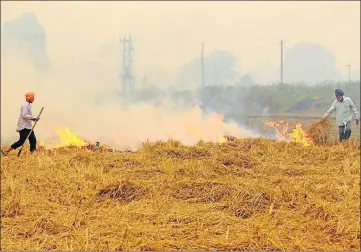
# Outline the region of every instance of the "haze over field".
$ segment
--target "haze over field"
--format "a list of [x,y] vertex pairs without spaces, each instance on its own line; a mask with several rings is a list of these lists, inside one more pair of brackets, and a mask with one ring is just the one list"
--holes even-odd
[[[193,143],[200,139],[214,140],[226,133],[238,136],[258,136],[259,133],[244,129],[242,123],[221,123],[219,118],[204,115],[206,106],[209,112],[219,111],[246,112],[249,101],[244,98],[253,94],[245,88],[257,84],[271,84],[279,81],[280,40],[286,40],[284,60],[285,64],[284,80],[288,83],[306,82],[312,84],[348,80],[347,63],[352,65],[351,79],[358,80],[361,72],[354,70],[360,68],[360,2],[167,2],[3,2],[1,10],[2,41],[1,106],[1,136],[8,138],[18,137],[15,129],[20,106],[24,99],[24,93],[30,90],[37,94],[32,112],[37,114],[42,105],[46,108],[36,131],[39,139],[51,138],[56,126],[68,126],[81,135],[92,140],[99,140],[121,147],[137,146],[147,138],[151,140],[177,138],[186,143]],[[133,66],[136,92],[126,97],[121,94],[122,46],[118,38],[132,35],[135,50]],[[222,92],[213,89],[199,89],[201,83],[200,58],[201,42],[205,42],[205,81],[207,86],[231,86],[238,91]],[[324,90],[331,95],[333,90]]]

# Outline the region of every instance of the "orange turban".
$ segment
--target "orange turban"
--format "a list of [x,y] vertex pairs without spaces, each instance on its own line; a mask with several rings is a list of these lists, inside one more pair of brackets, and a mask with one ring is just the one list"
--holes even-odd
[[33,92],[29,92],[25,94],[26,99],[32,102],[34,101],[34,96],[35,96]]

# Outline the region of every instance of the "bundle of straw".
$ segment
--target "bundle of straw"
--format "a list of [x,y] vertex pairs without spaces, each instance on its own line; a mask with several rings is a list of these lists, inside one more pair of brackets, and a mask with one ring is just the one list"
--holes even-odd
[[313,141],[316,145],[325,145],[329,143],[331,139],[331,124],[330,120],[324,119],[324,120],[313,122],[310,124],[307,130],[307,134]]

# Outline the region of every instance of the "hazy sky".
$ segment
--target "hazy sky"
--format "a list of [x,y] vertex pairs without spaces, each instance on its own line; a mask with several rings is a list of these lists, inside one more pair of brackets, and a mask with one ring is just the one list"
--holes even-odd
[[[119,80],[116,73],[120,71],[121,53],[119,38],[130,33],[134,37],[135,57],[134,71],[143,72],[135,76],[139,81],[147,70],[157,77],[148,82],[169,84],[176,79],[179,68],[200,55],[202,42],[205,42],[205,55],[216,49],[227,50],[234,54],[240,61],[239,70],[242,75],[255,65],[261,65],[270,57],[269,68],[278,70],[280,57],[280,39],[285,40],[288,48],[299,42],[314,42],[324,45],[335,54],[338,68],[346,75],[347,71],[346,64],[351,63],[354,70],[360,67],[360,2],[350,2],[228,2],[117,2],[93,1],[73,2],[69,1],[14,2],[1,2],[1,23],[18,18],[25,12],[34,12],[47,33],[47,50],[55,70],[47,75],[39,74],[31,63],[8,57],[2,57],[1,91],[2,119],[1,136],[17,137],[15,130],[19,108],[24,93],[30,90],[35,92],[37,97],[33,109],[34,113],[40,112],[40,105],[45,107],[41,122],[37,128],[37,135],[40,140],[53,136],[55,127],[66,124],[72,130],[91,140],[98,140],[102,137],[115,141],[117,146],[123,147],[140,143],[146,139],[163,139],[173,138],[188,142],[199,140],[198,132],[205,132],[207,139],[216,140],[225,134],[237,136],[249,136],[255,134],[233,125],[203,119],[201,110],[196,106],[188,111],[176,113],[167,99],[157,107],[150,104],[137,104],[128,109],[123,109],[113,91],[119,87]],[[99,52],[104,45],[111,55],[99,65],[93,64],[95,70],[106,70],[106,74],[102,75],[93,70],[84,71],[85,63],[101,60]],[[270,79],[263,71],[259,76],[265,77],[265,83]],[[100,97],[104,103],[100,105],[95,103]],[[66,102],[54,103],[55,99]],[[101,116],[102,120],[93,120]]]
[[48,52],[51,58],[64,59],[76,58],[89,59],[96,58],[96,53],[100,46],[117,41],[122,36],[131,33],[135,39],[134,43],[137,65],[146,66],[159,66],[178,67],[200,55],[200,44],[204,41],[206,54],[215,49],[222,49],[231,51],[240,60],[240,68],[243,73],[255,63],[264,62],[271,56],[270,64],[277,66],[279,62],[279,43],[281,39],[286,40],[287,48],[299,42],[315,42],[324,45],[336,55],[337,66],[343,73],[347,72],[346,64],[351,64],[353,69],[360,68],[360,1],[310,2],[245,2],[241,1],[195,2],[127,2],[86,1],[78,2],[65,1],[23,2],[13,2],[1,2],[1,23],[17,18],[24,12],[34,12],[46,30],[48,42]]

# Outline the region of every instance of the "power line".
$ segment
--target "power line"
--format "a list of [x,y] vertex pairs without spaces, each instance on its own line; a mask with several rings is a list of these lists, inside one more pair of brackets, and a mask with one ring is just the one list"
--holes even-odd
[[253,51],[259,52],[262,49],[276,46],[277,45],[278,47],[279,43],[278,42],[276,43],[272,42],[274,43],[270,43],[258,45],[248,48],[248,50]]
[[[269,63],[272,57],[273,58],[275,55],[277,49],[278,51],[278,48],[273,48],[268,55],[267,60],[263,63],[265,64],[259,65],[259,66],[255,72],[253,72],[253,75],[256,76],[264,72]],[[279,43],[276,43],[278,44],[274,44],[278,46]]]

